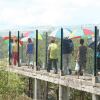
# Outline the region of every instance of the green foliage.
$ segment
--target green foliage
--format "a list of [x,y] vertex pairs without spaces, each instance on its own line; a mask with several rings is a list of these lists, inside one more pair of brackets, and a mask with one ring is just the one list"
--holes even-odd
[[71,93],[70,91],[71,95],[70,93],[70,100],[81,100],[81,98],[84,100],[92,100],[92,94],[86,92],[73,89],[70,89]]
[[6,96],[10,97],[9,96],[13,99],[10,100],[12,100],[17,96],[21,95],[23,93],[25,86],[25,85],[24,81],[19,78],[21,77],[16,74],[12,74],[14,73],[7,72],[3,70],[0,70],[0,95],[3,97],[8,97]]

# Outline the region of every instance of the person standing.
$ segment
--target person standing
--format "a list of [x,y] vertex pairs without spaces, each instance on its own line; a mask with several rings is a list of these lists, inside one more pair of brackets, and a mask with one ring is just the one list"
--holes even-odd
[[16,66],[18,62],[18,49],[17,38],[12,45],[13,58],[13,64]]
[[52,71],[52,66],[53,64],[55,74],[57,74],[58,71],[57,66],[58,56],[57,58],[58,47],[56,43],[55,44],[55,39],[52,39],[51,42],[48,47],[48,60],[49,58],[48,63],[48,69],[47,69],[49,73],[51,69]]
[[26,46],[26,52],[27,60],[27,64],[28,66],[33,64],[34,51],[34,44],[31,39],[32,38],[28,38],[28,42]]
[[74,45],[72,40],[67,37],[66,36],[63,40],[62,44],[63,44],[62,48],[63,60],[63,69],[62,72],[63,70],[63,75],[66,75],[71,74],[71,55],[74,49]]
[[86,54],[87,56],[87,48],[84,44],[84,39],[80,39],[80,46],[78,47],[77,60],[80,68],[78,73],[79,75],[83,75],[83,74],[86,69],[86,65],[87,59]]

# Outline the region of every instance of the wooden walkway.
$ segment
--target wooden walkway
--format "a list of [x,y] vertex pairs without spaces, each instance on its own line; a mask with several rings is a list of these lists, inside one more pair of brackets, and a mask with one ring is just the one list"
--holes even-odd
[[27,66],[24,66],[20,67],[8,67],[6,71],[12,72],[18,74],[28,77],[30,77],[34,79],[35,79],[35,78],[43,81],[47,81],[52,83],[64,86],[73,88],[79,90],[88,92],[93,94],[100,95],[100,83],[94,83],[93,80],[94,78],[91,76],[81,76],[80,75],[79,80],[77,76],[73,75],[60,76],[60,74],[57,74],[49,73],[45,70],[36,71],[32,69],[27,68]]

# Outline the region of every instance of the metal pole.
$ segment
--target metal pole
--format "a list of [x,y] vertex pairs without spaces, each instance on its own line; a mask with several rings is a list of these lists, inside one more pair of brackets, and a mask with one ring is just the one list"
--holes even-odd
[[[46,44],[45,49],[46,50],[45,57],[45,68],[48,69],[47,67],[49,66],[47,65],[48,59],[48,48],[47,50],[48,46],[48,33],[46,31],[46,41],[45,46]],[[48,82],[46,82],[46,100],[48,100]]]
[[[21,50],[21,61],[23,62],[24,61],[23,58],[23,45],[20,47],[22,47]],[[23,38],[23,34],[22,32],[21,38]]]
[[11,65],[11,31],[9,31],[9,65]]
[[46,49],[45,58],[45,67],[47,70],[47,64],[48,56],[47,58],[48,54],[47,56],[48,51],[47,53],[48,43],[48,35],[46,31],[46,41],[45,46],[46,44],[45,51]]
[[62,73],[63,61],[62,52],[63,42],[62,44],[63,40],[63,28],[61,28],[61,62],[60,69]]
[[20,59],[19,52],[20,54],[19,47],[19,30],[18,32],[18,67],[20,67]]
[[94,52],[94,76],[96,76],[96,69],[97,71],[96,64],[97,66],[96,60],[97,62],[96,58],[97,46],[97,36],[98,30],[96,25],[95,28],[95,42],[94,40],[95,44],[95,45],[94,49],[95,47]]
[[36,30],[36,69],[37,71],[38,61],[38,30]]

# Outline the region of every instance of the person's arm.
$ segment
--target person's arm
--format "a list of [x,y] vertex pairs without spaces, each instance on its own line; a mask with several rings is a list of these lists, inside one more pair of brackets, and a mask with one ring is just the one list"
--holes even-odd
[[35,50],[34,46],[34,42],[33,45],[33,53],[34,55],[34,50]]

